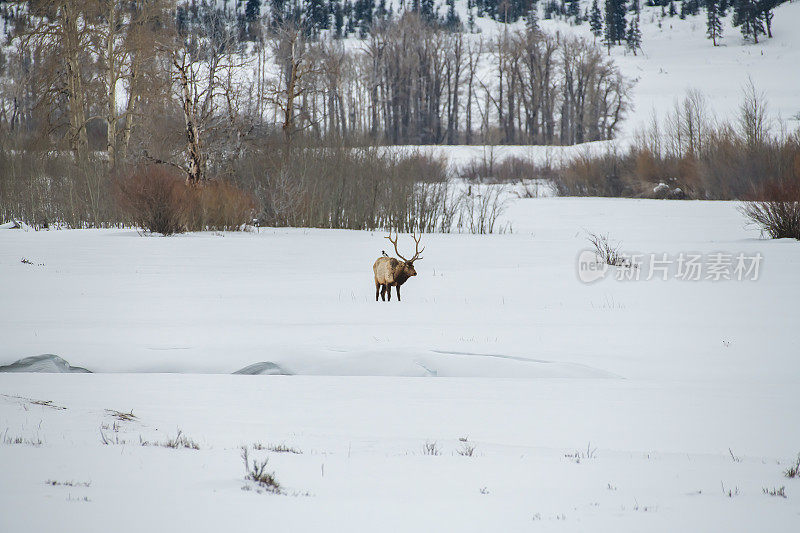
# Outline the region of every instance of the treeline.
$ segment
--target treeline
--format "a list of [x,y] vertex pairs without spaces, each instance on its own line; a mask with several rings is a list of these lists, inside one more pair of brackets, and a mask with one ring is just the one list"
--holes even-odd
[[311,143],[333,138],[352,143],[428,144],[439,143],[514,143],[567,144],[613,138],[629,106],[629,83],[592,42],[529,28],[507,32],[488,39],[451,32],[425,22],[416,12],[405,12],[392,22],[373,28],[361,46],[347,48],[340,41],[310,36],[304,27],[286,21],[270,28],[253,43],[242,41],[242,27],[222,8],[198,2],[195,16],[158,0],[143,2],[61,0],[57,2],[29,2],[24,16],[17,11],[10,32],[11,51],[0,65],[0,73],[6,81],[0,89],[0,126],[35,145],[48,144],[71,149],[81,161],[91,149],[105,151],[113,168],[117,159],[138,158],[186,167],[192,180],[202,180],[208,162],[235,158],[245,140],[281,135],[287,145],[300,139]]

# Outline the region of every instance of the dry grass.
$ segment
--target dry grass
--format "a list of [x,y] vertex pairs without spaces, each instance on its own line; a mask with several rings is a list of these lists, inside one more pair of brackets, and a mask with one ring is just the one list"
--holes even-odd
[[794,463],[787,468],[784,472],[784,476],[788,478],[800,478],[800,453]]
[[627,267],[631,265],[625,257],[622,251],[620,251],[621,243],[614,243],[610,240],[608,235],[601,235],[589,233],[587,238],[594,248],[594,252],[600,261],[611,266]]
[[436,441],[427,441],[423,446],[423,455],[438,456],[442,453],[441,452],[437,445]]
[[277,480],[274,472],[267,471],[268,459],[261,461],[254,459],[250,462],[248,448],[243,446],[241,455],[245,469],[245,479],[256,483],[261,488],[271,493],[278,494],[282,493],[281,485]]

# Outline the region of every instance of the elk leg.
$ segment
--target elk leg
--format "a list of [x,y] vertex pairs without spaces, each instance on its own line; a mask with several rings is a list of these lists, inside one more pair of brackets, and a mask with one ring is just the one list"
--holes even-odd
[[391,301],[391,285],[389,284],[386,285],[387,291],[388,301]]
[[385,301],[386,285],[380,285],[381,291],[380,289],[381,298],[384,302]]
[[401,301],[400,296],[400,287],[399,283],[396,287],[397,296],[397,300],[400,301]]
[[376,303],[379,299],[379,297],[381,285],[376,281],[375,286],[376,284]]

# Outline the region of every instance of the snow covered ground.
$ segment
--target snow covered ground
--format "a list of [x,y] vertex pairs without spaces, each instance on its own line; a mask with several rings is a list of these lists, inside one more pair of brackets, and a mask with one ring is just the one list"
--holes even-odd
[[[95,374],[0,373],[0,531],[196,530],[359,531],[643,531],[796,531],[800,523],[800,481],[782,475],[800,451],[797,303],[800,248],[795,240],[763,241],[730,203],[577,198],[515,200],[504,216],[514,232],[500,235],[426,235],[417,277],[402,287],[402,302],[375,302],[371,263],[389,243],[377,232],[263,228],[253,233],[143,237],[133,230],[28,231],[0,229],[0,292],[5,313],[0,324],[0,365],[48,352]],[[629,270],[613,267],[600,282],[582,284],[576,268],[588,231],[607,234],[630,253],[702,254],[707,268],[712,253],[762,255],[758,280],[687,281],[651,279],[644,263],[637,282],[615,279]],[[268,494],[243,476],[241,445],[258,461],[267,457],[284,494]],[[200,449],[163,447],[180,432]],[[229,375],[244,368],[296,375]],[[34,363],[62,370],[68,366],[51,358]],[[268,451],[279,444],[303,453]],[[785,498],[763,493],[784,486]],[[400,236],[401,253],[408,249],[410,237]]]

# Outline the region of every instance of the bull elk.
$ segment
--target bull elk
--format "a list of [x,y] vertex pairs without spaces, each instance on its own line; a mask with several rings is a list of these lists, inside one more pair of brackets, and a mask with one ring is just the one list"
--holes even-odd
[[396,254],[402,261],[395,258],[384,255],[376,260],[373,267],[376,290],[376,302],[380,296],[385,301],[388,292],[388,300],[391,301],[391,287],[396,286],[397,298],[400,302],[400,286],[404,283],[411,277],[417,275],[414,265],[415,261],[422,259],[420,255],[424,250],[424,246],[420,251],[419,247],[421,236],[418,238],[412,232],[412,238],[415,242],[415,254],[410,260],[403,257],[399,252],[397,247],[398,233],[393,241],[390,234],[386,237],[394,246]]

